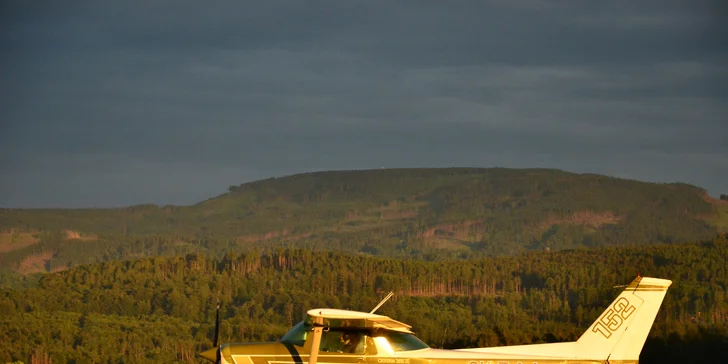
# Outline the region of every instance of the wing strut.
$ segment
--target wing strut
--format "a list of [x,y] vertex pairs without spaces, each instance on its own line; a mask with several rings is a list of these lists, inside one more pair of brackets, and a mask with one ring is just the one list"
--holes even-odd
[[309,359],[309,364],[316,364],[322,335],[323,327],[321,326],[315,325],[313,329],[314,330],[313,337]]

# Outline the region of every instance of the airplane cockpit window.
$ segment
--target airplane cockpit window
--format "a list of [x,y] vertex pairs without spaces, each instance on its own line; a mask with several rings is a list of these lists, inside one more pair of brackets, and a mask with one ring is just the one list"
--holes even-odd
[[375,337],[385,337],[389,343],[391,347],[395,352],[425,349],[430,347],[413,335],[394,331],[384,330],[377,330],[374,334]]
[[311,327],[305,321],[301,321],[290,329],[281,339],[280,341],[284,343],[288,343],[299,346],[303,346],[311,329]]
[[364,354],[365,350],[365,333],[357,331],[345,330],[333,330],[323,332],[320,345],[320,352],[327,352],[344,353],[355,354]]

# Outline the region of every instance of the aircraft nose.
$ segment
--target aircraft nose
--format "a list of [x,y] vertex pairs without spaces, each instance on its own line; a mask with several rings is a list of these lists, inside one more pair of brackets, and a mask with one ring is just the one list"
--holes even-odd
[[247,353],[241,353],[240,348],[234,348],[234,345],[228,344],[223,344],[220,349],[220,364],[253,364],[252,361],[248,355],[244,355]]

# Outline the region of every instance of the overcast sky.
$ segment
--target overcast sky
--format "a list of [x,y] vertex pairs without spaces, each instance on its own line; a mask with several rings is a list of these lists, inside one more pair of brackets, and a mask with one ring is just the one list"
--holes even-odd
[[225,192],[228,186],[267,177],[321,170],[402,167],[544,167],[660,182],[686,182],[706,189],[713,196],[728,192],[728,11],[724,1],[419,1],[164,1],[5,1],[0,8],[0,207],[109,207],[143,203],[191,204]]

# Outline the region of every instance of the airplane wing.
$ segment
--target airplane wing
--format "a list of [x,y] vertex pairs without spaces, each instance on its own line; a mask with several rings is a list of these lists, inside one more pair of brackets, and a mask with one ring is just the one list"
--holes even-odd
[[412,326],[393,319],[387,316],[363,312],[344,310],[319,308],[307,311],[310,322],[334,328],[358,327],[361,328],[380,328],[407,333],[413,333],[411,330]]

